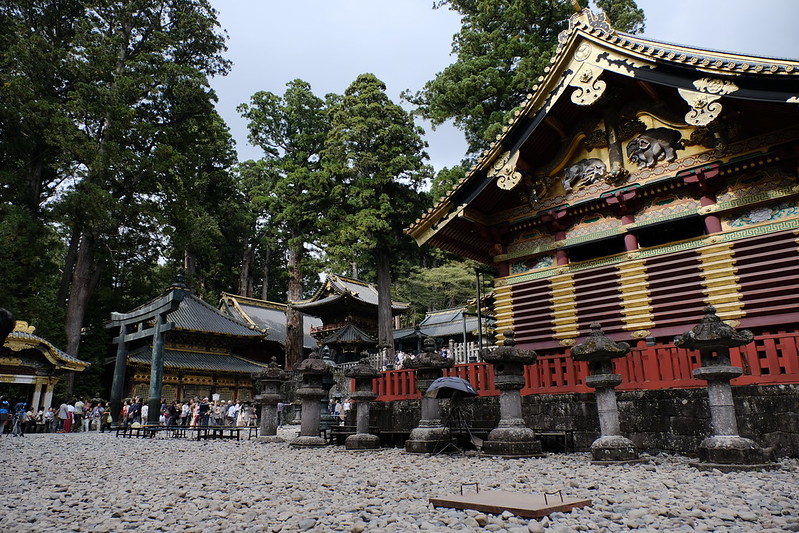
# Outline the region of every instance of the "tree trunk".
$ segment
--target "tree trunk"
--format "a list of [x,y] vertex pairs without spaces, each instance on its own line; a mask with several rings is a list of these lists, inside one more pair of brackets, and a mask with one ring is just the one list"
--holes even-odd
[[69,293],[65,321],[65,329],[67,340],[66,352],[73,356],[78,356],[80,345],[82,327],[89,301],[99,280],[99,268],[94,264],[95,260],[96,242],[95,237],[89,234],[83,234],[81,236],[71,283],[69,289]]
[[263,280],[261,298],[263,300],[268,300],[269,271],[270,248],[267,246],[264,251],[265,259],[264,257]]
[[353,279],[358,279],[359,277],[359,271],[357,263],[353,261],[352,263],[351,261],[351,275]]
[[300,268],[303,252],[303,248],[301,244],[295,249],[288,249],[288,268],[289,272],[288,289],[288,305],[286,313],[286,343],[285,347],[286,357],[286,369],[291,369],[303,359],[303,323],[302,314],[293,307],[292,303],[302,299],[302,274]]
[[194,278],[196,270],[195,263],[195,259],[187,247],[184,251],[184,256],[183,265],[185,278],[189,287],[192,287],[188,282]]
[[247,242],[244,246],[241,263],[239,282],[239,295],[247,297],[253,297],[251,278],[250,272],[254,261],[254,247],[251,243]]
[[377,280],[378,304],[378,348],[387,348],[389,352],[389,361],[393,361],[394,353],[392,319],[391,281],[390,260],[389,254],[385,250],[376,249],[375,256]]
[[81,238],[81,231],[74,227],[67,252],[63,271],[57,295],[57,305],[61,307],[65,306],[68,297],[77,255]]

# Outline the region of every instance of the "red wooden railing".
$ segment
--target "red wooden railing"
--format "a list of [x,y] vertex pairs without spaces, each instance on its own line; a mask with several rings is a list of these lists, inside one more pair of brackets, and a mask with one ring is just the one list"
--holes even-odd
[[[693,378],[692,371],[700,365],[698,352],[679,349],[671,343],[648,346],[641,340],[626,357],[614,360],[614,371],[622,375],[623,381],[617,390],[646,390],[705,387],[706,382]],[[741,348],[731,350],[731,364],[744,368],[744,375],[731,381],[732,385],[799,383],[799,332],[780,331],[775,333],[762,333],[757,335],[754,342]],[[592,391],[584,383],[589,370],[586,362],[574,362],[567,350],[566,353],[541,354],[536,363],[525,367],[525,386],[521,391],[521,395],[542,394],[560,394]],[[374,379],[374,389],[380,401],[419,399],[421,394],[415,389],[415,376],[413,370],[383,371],[381,378]],[[486,363],[461,364],[445,371],[445,375],[461,377],[469,381],[478,391],[480,396],[496,396],[501,392],[495,388],[493,366]]]

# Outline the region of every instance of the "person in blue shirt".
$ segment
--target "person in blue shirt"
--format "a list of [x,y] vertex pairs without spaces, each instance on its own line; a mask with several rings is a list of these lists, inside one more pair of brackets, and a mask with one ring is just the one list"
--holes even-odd
[[0,435],[5,434],[6,425],[8,421],[11,417],[11,407],[7,397],[3,396],[0,399]]
[[27,404],[24,397],[20,397],[18,403],[14,407],[14,424],[11,435],[24,437],[24,430],[26,422],[26,418]]

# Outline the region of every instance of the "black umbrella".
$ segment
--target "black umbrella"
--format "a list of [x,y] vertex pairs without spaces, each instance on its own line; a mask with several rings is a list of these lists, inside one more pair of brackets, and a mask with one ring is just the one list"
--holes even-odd
[[435,380],[426,391],[427,398],[450,398],[454,395],[465,397],[473,397],[478,395],[477,391],[467,380],[456,377],[442,377]]

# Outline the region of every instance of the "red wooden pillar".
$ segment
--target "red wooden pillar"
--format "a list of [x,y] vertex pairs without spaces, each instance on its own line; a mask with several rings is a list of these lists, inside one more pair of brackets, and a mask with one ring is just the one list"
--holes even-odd
[[[563,241],[566,237],[566,230],[569,226],[566,219],[568,210],[564,207],[557,210],[548,211],[540,215],[542,222],[549,225],[550,229],[554,235],[556,241]],[[556,249],[556,263],[558,266],[567,265],[569,262],[568,252],[564,249]]]
[[[635,218],[633,214],[635,210],[633,203],[637,196],[637,190],[623,190],[614,192],[611,196],[604,197],[608,205],[616,208],[621,216],[622,225],[627,226],[635,222]],[[636,233],[627,232],[624,236],[625,251],[633,251],[638,249],[639,245]]]
[[[720,168],[718,164],[713,164],[694,169],[687,171],[681,176],[685,184],[692,184],[697,186],[700,194],[700,205],[704,207],[716,204],[716,198],[712,181],[717,178],[720,172]],[[720,232],[722,229],[719,217],[712,213],[704,216],[705,229],[708,234]]]

